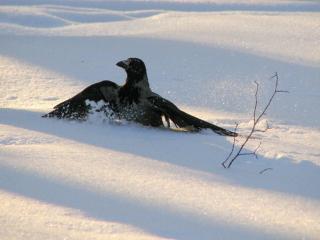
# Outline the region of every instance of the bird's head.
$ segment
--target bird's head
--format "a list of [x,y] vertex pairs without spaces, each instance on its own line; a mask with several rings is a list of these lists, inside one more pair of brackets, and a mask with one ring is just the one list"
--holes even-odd
[[124,60],[117,63],[116,65],[124,69],[126,72],[128,76],[128,78],[133,79],[135,79],[135,81],[139,81],[146,77],[146,68],[144,63],[141,59],[137,58],[129,58],[126,60]]

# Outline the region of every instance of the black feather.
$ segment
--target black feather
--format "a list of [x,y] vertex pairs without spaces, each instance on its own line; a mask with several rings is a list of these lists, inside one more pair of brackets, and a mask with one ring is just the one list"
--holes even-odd
[[106,99],[101,90],[102,89],[109,89],[112,91],[116,91],[120,87],[113,82],[106,80],[99,82],[91,85],[73,97],[55,106],[53,111],[52,111],[47,114],[43,115],[43,117],[55,117],[60,119],[62,118],[74,120],[85,120],[91,107],[85,102],[90,101],[98,102],[102,100],[109,104],[111,106],[113,105],[112,99]]
[[169,119],[177,126],[181,128],[193,128],[194,130],[209,129],[220,135],[231,136],[236,137],[238,134],[220,127],[193,116],[181,110],[175,105],[171,102],[159,96],[153,96],[148,98],[151,103],[162,112],[165,117]]

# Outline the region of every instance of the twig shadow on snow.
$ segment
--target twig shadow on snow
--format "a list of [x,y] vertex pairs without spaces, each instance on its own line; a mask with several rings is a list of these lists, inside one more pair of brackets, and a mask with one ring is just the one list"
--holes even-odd
[[[211,178],[211,174],[220,176],[229,184],[273,191],[301,197],[307,197],[318,200],[320,197],[320,192],[316,184],[320,175],[320,167],[308,161],[303,161],[297,164],[290,159],[265,159],[260,156],[258,160],[252,158],[253,164],[247,164],[245,160],[240,158],[232,169],[226,170],[221,167],[220,163],[228,153],[230,149],[223,149],[225,145],[231,147],[231,143],[227,143],[226,138],[214,134],[188,133],[180,133],[161,130],[139,126],[121,126],[106,124],[97,125],[85,123],[72,123],[63,120],[49,119],[45,119],[41,118],[41,113],[24,110],[10,109],[1,109],[0,116],[0,124],[5,124],[34,131],[36,131],[70,140],[103,148],[145,157],[202,172],[210,173],[203,176],[206,181],[216,181],[216,178]],[[259,175],[260,170],[271,167],[273,170]]]

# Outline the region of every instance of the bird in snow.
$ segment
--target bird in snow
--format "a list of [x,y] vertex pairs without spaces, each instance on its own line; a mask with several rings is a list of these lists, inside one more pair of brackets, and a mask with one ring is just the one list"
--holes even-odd
[[195,117],[181,110],[171,102],[152,91],[149,85],[146,68],[144,63],[141,59],[135,58],[128,58],[127,60],[119,61],[116,65],[122,68],[126,71],[127,75],[126,81],[124,85],[120,86],[113,82],[106,80],[93,84],[89,86],[79,93],[71,98],[55,106],[55,109],[42,117],[53,117],[66,119],[83,121],[87,119],[90,114],[96,112],[102,112],[107,118],[120,119],[137,122],[144,125],[156,127],[163,127],[165,121],[170,128],[170,120],[177,127],[197,131],[204,129],[210,129],[220,135],[236,137],[237,133],[225,129]]

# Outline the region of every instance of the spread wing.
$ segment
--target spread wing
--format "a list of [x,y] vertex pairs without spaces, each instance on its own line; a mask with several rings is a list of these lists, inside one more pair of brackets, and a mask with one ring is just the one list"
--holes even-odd
[[50,117],[63,118],[75,120],[85,120],[90,109],[90,108],[86,102],[89,101],[99,102],[101,100],[107,103],[110,103],[114,97],[113,94],[119,87],[118,85],[113,82],[105,80],[106,81],[99,82],[91,85],[76,95],[69,99],[55,106],[53,111],[52,111],[47,114],[43,115],[43,117]]
[[154,107],[161,111],[164,116],[165,116],[166,120],[170,119],[175,125],[181,128],[186,128],[191,127],[196,130],[206,129],[210,129],[216,133],[220,135],[228,136],[232,136],[234,137],[238,135],[237,133],[230,131],[215,125],[193,116],[181,110],[171,102],[157,95],[153,95],[153,96],[148,97],[148,99]]

